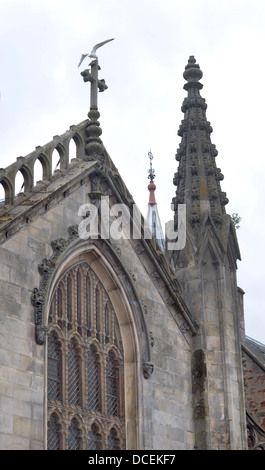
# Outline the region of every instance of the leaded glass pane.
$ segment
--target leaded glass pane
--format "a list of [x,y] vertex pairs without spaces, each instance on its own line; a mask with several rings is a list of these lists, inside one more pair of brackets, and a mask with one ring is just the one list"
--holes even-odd
[[101,450],[102,448],[102,438],[99,432],[98,433],[98,428],[94,423],[91,427],[91,430],[89,431],[87,449],[90,450]]
[[118,434],[115,428],[112,428],[108,437],[108,450],[120,450],[120,441],[118,437]]
[[68,450],[80,450],[81,448],[81,444],[80,429],[78,423],[76,419],[73,419],[70,426],[69,425],[68,434]]
[[62,366],[60,344],[58,340],[57,334],[53,332],[50,336],[48,340],[48,384],[47,388],[48,392],[48,398],[57,400],[61,400],[61,393],[62,389],[61,388],[62,384],[61,379],[61,364]]
[[96,288],[95,297],[95,301],[96,307],[95,311],[96,317],[96,329],[98,333],[99,333],[101,329],[100,320],[100,301],[100,297],[99,290],[100,289]]
[[80,270],[78,270],[76,276],[76,310],[77,322],[80,327],[81,324],[81,275]]
[[86,314],[87,330],[89,333],[90,335],[91,325],[91,316],[90,297],[90,283],[88,275],[86,278],[86,290],[85,288],[86,296]]
[[53,413],[50,418],[49,423],[48,421],[47,440],[47,446],[48,450],[59,450],[60,448],[60,428],[59,419],[55,412]]
[[57,291],[57,313],[58,319],[61,319],[63,314],[62,310],[63,306],[63,299],[62,290],[60,286],[59,287]]
[[100,410],[100,367],[96,347],[93,345],[91,345],[87,357],[87,376],[88,390],[87,403],[88,409]]
[[116,358],[114,353],[111,350],[108,355],[107,362],[106,373],[107,395],[107,413],[110,415],[118,415],[118,370],[116,364]]
[[69,346],[68,357],[68,403],[71,404],[80,405],[80,370],[79,357],[76,340],[72,339]]
[[107,304],[105,306],[105,342],[108,343],[109,341],[109,310]]
[[66,303],[67,307],[67,318],[70,323],[72,320],[72,306],[73,302],[72,295],[72,280],[70,275],[68,275],[67,282],[67,299]]

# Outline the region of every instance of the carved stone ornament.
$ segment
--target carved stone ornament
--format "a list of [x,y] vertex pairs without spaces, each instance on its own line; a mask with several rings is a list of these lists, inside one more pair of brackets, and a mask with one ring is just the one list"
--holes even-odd
[[43,345],[46,339],[47,328],[44,322],[44,311],[45,301],[48,289],[51,276],[57,264],[57,261],[59,257],[63,252],[70,244],[73,241],[77,238],[78,234],[78,226],[70,226],[68,229],[69,239],[60,238],[51,242],[53,253],[50,259],[43,259],[42,263],[39,264],[38,269],[41,276],[41,279],[39,288],[34,287],[31,297],[31,302],[34,307],[35,321],[35,339],[38,344]]
[[64,251],[67,245],[67,241],[65,239],[61,238],[58,239],[53,241],[52,240],[51,244],[53,251],[58,255]]
[[181,324],[179,328],[180,328],[180,330],[184,335],[188,330],[189,332],[190,328],[187,322],[185,322]]
[[154,367],[153,363],[149,362],[145,362],[144,364],[143,362],[143,374],[145,379],[149,379],[153,372],[154,368]]
[[135,250],[136,254],[138,254],[138,255],[145,251],[145,249],[142,243],[140,242],[136,245]]
[[[265,438],[264,431],[257,425],[253,423],[248,422],[247,426],[248,442],[248,449],[251,450],[265,450]],[[247,421],[249,421],[248,417],[247,416]]]
[[155,340],[154,339],[153,333],[150,331],[149,334],[149,338],[151,347],[154,347]]
[[151,273],[151,279],[154,281],[160,278],[159,272],[158,274],[155,270],[154,272]]

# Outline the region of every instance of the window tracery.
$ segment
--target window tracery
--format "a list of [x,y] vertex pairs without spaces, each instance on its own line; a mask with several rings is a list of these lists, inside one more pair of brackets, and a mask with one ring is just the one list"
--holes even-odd
[[94,272],[86,262],[82,262],[67,271],[59,281],[53,295],[48,319],[47,386],[47,408],[48,414],[47,437],[47,449],[120,449],[125,448],[125,440],[123,348],[118,321],[109,297],[103,285]]
[[52,413],[48,425],[47,437],[48,447],[51,450],[56,450],[61,448],[61,428],[58,415],[56,413]]
[[93,423],[91,427],[91,430],[89,431],[87,449],[90,450],[101,450],[102,448],[102,435],[100,434],[98,426],[97,427],[96,423]]
[[78,422],[76,418],[73,418],[70,425],[68,429],[68,450],[80,450],[81,448],[81,436],[80,427]]

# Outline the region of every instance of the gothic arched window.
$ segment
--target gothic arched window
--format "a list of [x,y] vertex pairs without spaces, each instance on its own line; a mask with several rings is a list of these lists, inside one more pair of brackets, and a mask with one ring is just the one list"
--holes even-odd
[[49,314],[47,365],[48,416],[47,437],[47,443],[48,449],[120,449],[125,448],[125,438],[123,348],[119,324],[110,299],[107,292],[97,276],[86,262],[81,262],[70,269],[59,279],[51,300],[51,306]]

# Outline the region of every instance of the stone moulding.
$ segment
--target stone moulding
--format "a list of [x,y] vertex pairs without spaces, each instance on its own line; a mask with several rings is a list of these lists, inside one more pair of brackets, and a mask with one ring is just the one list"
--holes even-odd
[[[47,332],[47,325],[45,325],[44,316],[45,305],[51,277],[58,263],[59,258],[64,252],[78,237],[78,225],[73,225],[68,228],[69,237],[67,240],[63,238],[59,238],[51,242],[51,246],[53,250],[53,253],[50,259],[44,259],[38,266],[38,270],[41,276],[41,279],[39,288],[35,287],[32,292],[31,297],[31,302],[34,308],[35,324],[35,340],[37,344],[42,345],[46,342]],[[147,362],[145,359],[142,364],[142,370],[143,376],[146,380],[152,375],[154,368],[154,364],[150,361],[151,357],[151,348],[153,345],[153,337],[150,331],[147,337],[148,345]],[[140,301],[138,303],[143,314],[142,316],[144,320],[143,306]],[[137,298],[139,298],[132,285],[132,287]],[[146,329],[147,330],[146,322],[144,321]]]
[[69,236],[68,240],[63,239],[65,238],[60,238],[51,242],[53,253],[50,259],[44,259],[40,265],[39,263],[38,269],[41,276],[41,279],[39,288],[34,288],[31,297],[31,302],[34,308],[35,320],[35,339],[37,343],[41,345],[45,343],[47,328],[44,322],[44,315],[43,317],[46,296],[47,296],[48,289],[51,276],[57,264],[57,261],[60,256],[65,250],[78,236],[78,226],[70,226],[68,229]]
[[251,415],[247,413],[247,421],[248,443],[248,449],[251,450],[265,450],[265,436],[264,429],[259,426]]

